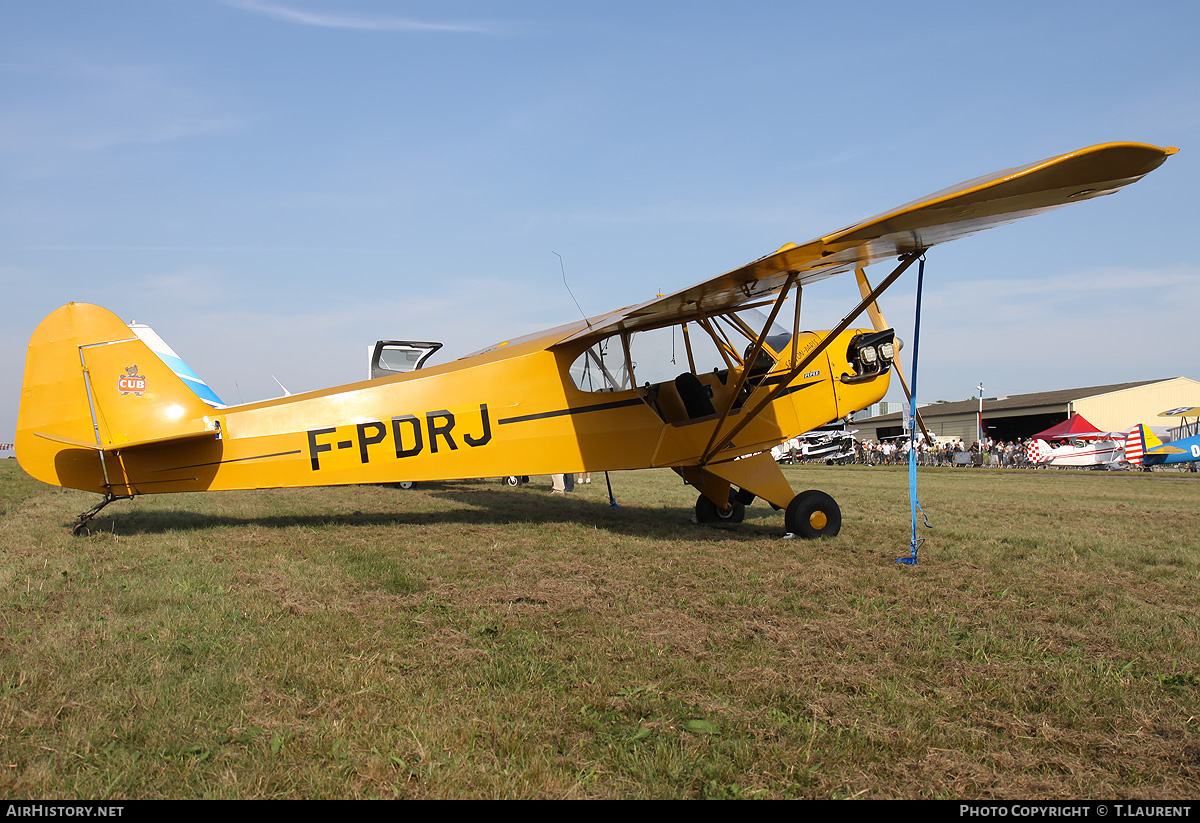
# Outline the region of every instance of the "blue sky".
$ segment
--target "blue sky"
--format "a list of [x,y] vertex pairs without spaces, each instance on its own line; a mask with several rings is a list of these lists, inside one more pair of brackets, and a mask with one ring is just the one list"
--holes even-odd
[[[0,359],[0,443],[14,432],[25,346],[39,319],[66,301],[95,302],[152,327],[229,403],[276,396],[275,377],[294,393],[362,378],[368,344],[381,337],[442,340],[441,360],[578,317],[553,253],[561,253],[574,295],[590,315],[672,291],[968,178],[1114,139],[1180,146],[1180,154],[1131,189],[934,249],[929,255],[920,383],[921,399],[965,399],[982,380],[989,396],[1180,375],[1199,379],[1200,256],[1195,243],[1200,164],[1200,4],[1189,2],[890,3],[710,2],[388,2],[381,0],[0,1],[0,280],[5,306]],[[805,292],[806,327],[829,327],[849,308],[854,283],[840,277]],[[903,338],[911,338],[913,275],[906,275],[882,305]]]

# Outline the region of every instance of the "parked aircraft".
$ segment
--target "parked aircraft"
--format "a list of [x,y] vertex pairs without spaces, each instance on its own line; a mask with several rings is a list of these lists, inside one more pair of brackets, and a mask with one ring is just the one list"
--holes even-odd
[[1077,440],[1053,446],[1041,439],[1032,440],[1027,449],[1027,455],[1030,463],[1039,466],[1090,468],[1128,469],[1133,467],[1132,463],[1126,459],[1126,441],[1129,436],[1124,433],[1106,433],[1101,436],[1088,440]]
[[1196,471],[1196,464],[1200,459],[1200,407],[1184,407],[1173,409],[1160,413],[1160,417],[1180,417],[1181,435],[1176,439],[1165,444],[1151,431],[1143,425],[1139,425],[1131,436],[1137,436],[1137,446],[1142,452],[1141,462],[1147,469],[1157,465],[1168,465],[1191,463],[1189,471]]
[[[1106,143],[972,180],[800,245],[788,245],[743,267],[664,297],[496,345],[453,362],[322,390],[228,407],[206,398],[173,359],[162,357],[112,311],[73,302],[54,311],[35,329],[28,348],[16,439],[17,456],[24,470],[44,482],[99,493],[103,499],[77,519],[78,534],[106,504],[137,495],[175,492],[350,484],[670,467],[698,491],[696,520],[714,524],[735,524],[756,497],[784,510],[787,531],[807,538],[839,533],[841,510],[829,495],[814,489],[795,494],[769,452],[776,444],[876,403],[885,396],[896,351],[892,329],[853,328],[854,320],[932,247],[1003,223],[1114,192],[1156,169],[1177,150],[1136,143]],[[800,291],[818,281],[891,258],[896,264],[833,330],[802,331]],[[776,323],[788,297],[794,297],[790,329]],[[672,348],[680,359],[653,357]]]
[[834,428],[822,428],[798,435],[771,449],[772,458],[778,463],[814,462],[818,461],[830,463],[841,462],[854,457],[855,447],[854,431]]

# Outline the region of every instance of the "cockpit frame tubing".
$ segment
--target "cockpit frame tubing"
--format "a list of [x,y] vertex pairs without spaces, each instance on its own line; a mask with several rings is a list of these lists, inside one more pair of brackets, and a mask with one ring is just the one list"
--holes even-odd
[[753,343],[758,339],[759,333],[748,324],[737,314],[737,310],[734,310],[721,317],[726,323],[735,328],[745,337],[748,342]]
[[782,380],[760,401],[749,411],[744,414],[739,422],[713,446],[707,447],[700,457],[700,466],[707,464],[711,458],[729,445],[735,436],[771,403],[784,393],[789,387],[792,381],[844,331],[852,324],[857,317],[885,291],[915,262],[923,255],[926,250],[922,249],[902,255],[900,264],[832,330],[828,332],[818,345],[799,363],[795,364]]
[[609,371],[603,361],[602,356],[595,351],[599,345],[598,342],[595,346],[589,347],[586,351],[588,358],[597,365],[600,369],[604,378],[615,391],[620,389],[616,378]]
[[696,367],[693,352],[691,346],[689,333],[687,328],[688,324],[687,322],[682,322],[681,327],[685,344],[685,348],[688,359],[690,371],[694,374],[696,373]]
[[[703,453],[707,455],[719,432],[733,410],[749,376],[750,370],[764,346],[766,337],[774,323],[777,316],[787,298],[790,289],[798,276],[798,272],[790,271],[766,321],[743,361],[743,366],[733,389],[729,394],[728,401]],[[743,327],[743,332],[753,330],[734,313],[730,313],[731,319]]]
[[729,354],[731,361],[731,367],[734,365],[740,366],[743,362],[739,353],[738,347],[733,344],[730,330],[727,326],[737,329],[724,315],[718,314],[710,317],[709,320],[712,327],[720,336]]
[[803,285],[797,284],[795,290],[796,297],[795,304],[791,345],[791,355],[790,362],[794,364],[798,356],[798,341],[800,329],[802,295]]
[[736,365],[731,357],[731,348],[727,341],[712,324],[711,319],[707,316],[702,316],[697,319],[697,323],[710,337],[725,363],[727,369],[734,369]]
[[634,372],[634,363],[631,356],[630,345],[631,332],[623,331],[620,336],[626,365],[627,377],[630,389],[637,389],[636,376]]

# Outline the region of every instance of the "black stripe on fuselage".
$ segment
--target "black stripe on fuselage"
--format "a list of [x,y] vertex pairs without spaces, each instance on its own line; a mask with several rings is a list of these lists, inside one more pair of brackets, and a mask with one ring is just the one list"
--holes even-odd
[[[563,409],[513,417],[497,420],[500,425],[530,421],[613,409],[644,404],[642,398],[633,398],[624,400]],[[783,394],[785,395],[824,382],[819,380],[790,387]]]
[[302,450],[294,450],[284,452],[223,460],[155,470],[157,472],[162,472],[193,468],[222,465],[231,463],[263,459],[296,454],[300,454]]
[[825,381],[819,380],[793,386],[783,391],[780,396],[784,396],[809,387],[823,383]]
[[500,419],[497,423],[501,425],[524,422],[562,416],[586,413],[639,405],[643,405],[642,398],[632,398],[630,399],[570,408]]

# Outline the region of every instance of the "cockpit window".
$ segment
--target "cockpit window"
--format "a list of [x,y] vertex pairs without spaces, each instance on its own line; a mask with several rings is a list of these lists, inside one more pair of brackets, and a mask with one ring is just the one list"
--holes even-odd
[[589,348],[575,360],[570,369],[570,376],[577,389],[589,392],[613,392],[632,388],[619,335],[615,335],[601,341]]
[[[679,325],[635,333],[630,340],[630,351],[633,362],[634,377],[638,385],[653,384],[672,381],[683,372],[706,373],[727,368],[728,364],[716,347],[710,336],[698,326],[691,324],[685,337],[684,328]],[[689,359],[689,345],[692,354]]]
[[[570,369],[570,376],[577,389],[590,392],[608,392],[628,390],[641,385],[672,381],[683,372],[705,373],[727,368],[728,364],[706,332],[693,324],[686,335],[679,325],[631,334],[629,338],[629,351],[633,369],[627,362],[621,335],[614,335],[589,348],[575,360]],[[691,355],[689,359],[689,340]]]
[[[624,391],[640,386],[671,382],[682,373],[707,374],[739,366],[768,318],[754,308],[737,311],[737,322],[729,316],[715,317],[703,322],[694,322],[632,333],[628,338],[629,364],[620,334],[613,335],[588,349],[575,360],[570,369],[571,380],[578,389],[590,392]],[[767,345],[776,355],[788,346],[792,335],[777,324],[773,324],[766,339]],[[775,363],[773,354],[762,351],[756,361],[755,370],[767,370]]]

